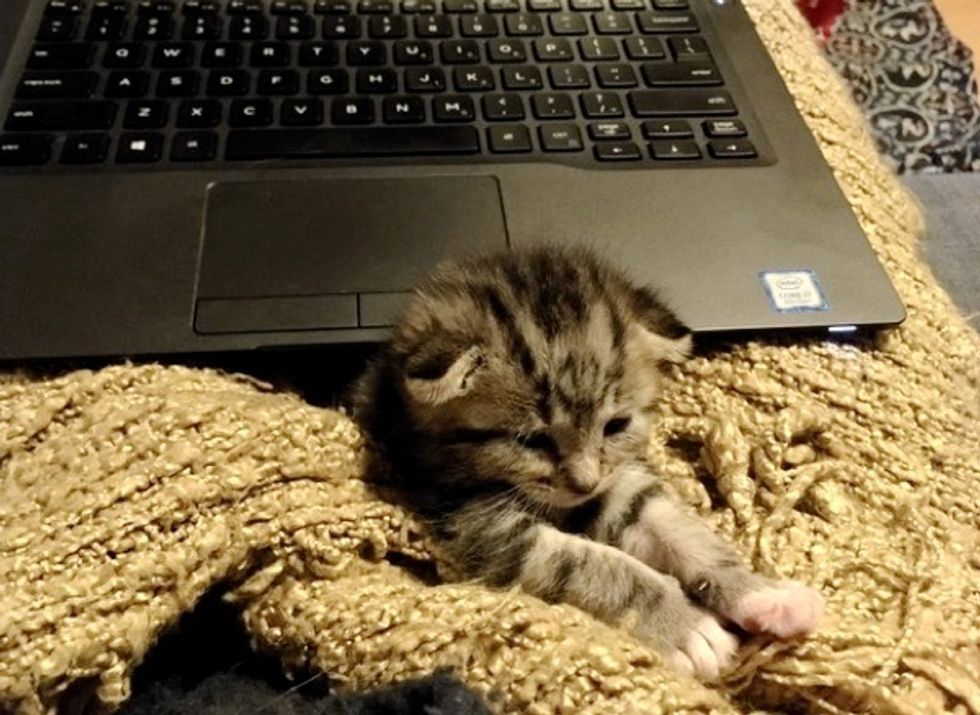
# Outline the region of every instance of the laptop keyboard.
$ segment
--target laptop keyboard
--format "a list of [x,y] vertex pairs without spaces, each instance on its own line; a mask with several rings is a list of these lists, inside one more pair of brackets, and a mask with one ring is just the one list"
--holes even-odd
[[687,0],[182,0],[49,0],[0,133],[0,165],[196,164],[281,159],[345,159],[367,157],[428,157],[487,161],[548,160],[593,166],[739,165],[756,163],[757,150]]

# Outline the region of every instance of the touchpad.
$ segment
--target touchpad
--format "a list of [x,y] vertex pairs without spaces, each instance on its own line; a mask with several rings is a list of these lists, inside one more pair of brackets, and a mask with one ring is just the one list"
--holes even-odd
[[402,297],[445,258],[484,253],[508,245],[498,183],[494,177],[475,177],[235,182],[213,184],[208,193],[195,323],[198,332],[239,332],[344,328],[388,324]]

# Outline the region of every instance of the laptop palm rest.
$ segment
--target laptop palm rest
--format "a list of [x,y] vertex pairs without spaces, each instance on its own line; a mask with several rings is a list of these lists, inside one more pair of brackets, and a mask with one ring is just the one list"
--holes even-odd
[[494,177],[478,177],[232,182],[211,184],[208,191],[194,325],[198,333],[216,333],[335,329],[390,325],[406,295],[441,259],[488,252],[508,245],[498,182]]

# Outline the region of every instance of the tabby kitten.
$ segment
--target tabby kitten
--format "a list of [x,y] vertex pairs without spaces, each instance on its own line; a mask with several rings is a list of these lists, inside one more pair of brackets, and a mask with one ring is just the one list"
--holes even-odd
[[444,265],[417,291],[389,342],[356,385],[352,398],[354,417],[385,450],[394,468],[396,487],[432,525],[446,552],[464,572],[495,586],[516,585],[548,601],[570,603],[606,621],[625,625],[639,638],[657,648],[680,671],[713,680],[730,663],[738,641],[722,624],[733,623],[745,630],[792,638],[812,631],[824,606],[819,593],[796,582],[779,582],[750,571],[733,549],[672,499],[644,460],[663,365],[684,360],[691,346],[690,334],[652,292],[632,286],[624,276],[583,250],[541,248]]

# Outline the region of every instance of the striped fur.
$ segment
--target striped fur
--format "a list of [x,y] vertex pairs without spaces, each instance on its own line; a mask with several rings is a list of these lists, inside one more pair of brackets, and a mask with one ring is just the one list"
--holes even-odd
[[571,603],[607,621],[631,624],[635,633],[663,650],[681,668],[712,678],[730,657],[735,642],[702,607],[728,617],[746,593],[768,586],[769,581],[751,573],[708,528],[673,504],[643,461],[663,363],[683,360],[690,346],[689,333],[653,293],[631,285],[624,276],[586,252],[541,248],[442,266],[418,291],[386,347],[358,383],[352,397],[354,415],[388,454],[399,490],[414,508],[431,520],[448,553],[465,572],[498,587],[517,584],[549,601]]

